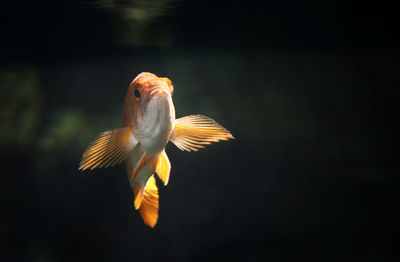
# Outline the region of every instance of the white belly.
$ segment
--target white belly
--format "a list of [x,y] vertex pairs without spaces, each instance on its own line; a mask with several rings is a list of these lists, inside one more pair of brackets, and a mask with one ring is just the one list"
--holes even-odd
[[161,152],[165,147],[167,143],[169,138],[169,134],[165,132],[162,131],[160,125],[156,125],[152,134],[153,135],[141,139],[140,144],[143,151],[147,154],[152,154]]
[[139,142],[143,151],[147,154],[153,154],[160,153],[165,147],[168,142],[171,132],[173,131],[175,119],[175,112],[171,96],[169,95],[155,95],[144,110],[143,119],[138,116],[138,125],[137,130],[134,135]]

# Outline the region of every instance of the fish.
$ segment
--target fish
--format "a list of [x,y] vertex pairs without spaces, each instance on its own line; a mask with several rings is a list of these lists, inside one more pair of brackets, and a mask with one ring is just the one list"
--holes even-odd
[[122,127],[99,134],[83,153],[79,166],[79,170],[83,170],[114,166],[124,162],[127,175],[133,192],[135,209],[139,211],[145,224],[151,227],[155,226],[158,220],[159,200],[158,188],[156,182],[155,173],[165,186],[169,183],[170,177],[171,163],[165,151],[166,144],[170,141],[183,151],[197,151],[212,143],[225,140],[234,139],[233,135],[229,131],[207,116],[199,115],[190,115],[176,119],[174,104],[172,98],[174,87],[170,79],[147,72],[142,72],[134,78],[128,89],[123,107],[122,122]]

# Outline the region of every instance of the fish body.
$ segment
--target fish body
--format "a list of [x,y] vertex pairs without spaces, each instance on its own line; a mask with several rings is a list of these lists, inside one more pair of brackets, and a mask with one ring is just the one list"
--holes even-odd
[[191,151],[196,151],[208,144],[222,140],[234,139],[231,133],[210,118],[200,115],[192,115],[181,118],[175,120],[175,110],[172,98],[174,88],[171,81],[167,78],[161,78],[151,73],[143,72],[136,77],[129,86],[124,104],[122,127],[114,130],[102,133],[91,144],[83,154],[79,169],[83,170],[112,166],[124,162],[129,180],[134,193],[134,205],[140,212],[145,223],[153,228],[158,221],[158,190],[155,180],[154,173],[167,185],[169,180],[171,165],[165,151],[166,144],[170,141],[182,150]]

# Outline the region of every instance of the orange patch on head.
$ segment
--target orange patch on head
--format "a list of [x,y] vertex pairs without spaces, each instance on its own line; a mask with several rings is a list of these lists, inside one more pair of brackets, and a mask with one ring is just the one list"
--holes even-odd
[[172,85],[172,83],[170,79],[165,77],[161,78],[158,78],[162,81],[164,81],[168,83],[168,85]]
[[152,79],[149,79],[145,80],[139,81],[135,84],[139,87],[137,88],[141,87],[139,88],[145,88],[149,86],[150,81],[154,80]]
[[158,78],[155,74],[147,72],[142,72],[134,79],[130,85],[130,86],[137,85],[135,84],[141,85],[153,79],[157,79]]
[[172,82],[169,78],[163,77],[165,78],[161,78],[159,79],[167,83],[169,88],[170,88],[170,93],[172,94],[174,90],[174,88],[172,84]]

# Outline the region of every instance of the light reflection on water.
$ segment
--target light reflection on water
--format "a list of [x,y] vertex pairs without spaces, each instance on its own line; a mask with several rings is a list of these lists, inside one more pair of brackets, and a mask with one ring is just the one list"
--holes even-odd
[[157,0],[153,1],[149,0],[123,1],[100,0],[98,1],[91,2],[92,5],[105,10],[111,14],[116,25],[116,36],[119,43],[125,46],[133,46],[137,45],[142,46],[170,46],[173,42],[173,32],[171,30],[171,22],[167,19],[170,14],[174,12],[174,8],[179,4],[179,0]]

